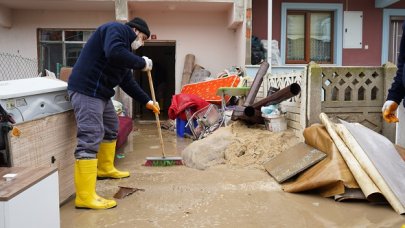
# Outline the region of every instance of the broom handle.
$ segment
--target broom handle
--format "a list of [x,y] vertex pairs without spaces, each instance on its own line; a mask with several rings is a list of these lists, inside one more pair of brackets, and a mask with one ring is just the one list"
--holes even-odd
[[[165,157],[165,152],[163,140],[160,123],[159,116],[159,114],[158,113],[154,113],[155,115],[158,131],[159,136],[160,138],[160,142],[162,150],[162,156]],[[153,82],[150,69],[147,71],[150,88],[150,90],[152,98],[154,105],[156,105],[156,99],[154,89]]]

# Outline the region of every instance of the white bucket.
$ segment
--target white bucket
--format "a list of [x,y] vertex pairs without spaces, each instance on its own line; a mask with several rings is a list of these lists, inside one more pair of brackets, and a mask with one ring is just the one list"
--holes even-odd
[[272,132],[281,132],[287,130],[287,122],[285,116],[286,115],[263,115],[266,128],[268,130]]

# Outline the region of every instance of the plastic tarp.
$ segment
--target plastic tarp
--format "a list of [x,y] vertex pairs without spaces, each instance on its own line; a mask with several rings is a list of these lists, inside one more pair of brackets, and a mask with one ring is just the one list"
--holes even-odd
[[319,124],[314,124],[304,130],[305,143],[329,155],[323,160],[301,174],[294,180],[283,185],[283,190],[287,192],[299,192],[313,190],[317,190],[322,196],[327,197],[344,194],[346,189],[359,189],[359,185],[355,180],[351,172],[347,166],[336,146],[323,125]]
[[191,111],[191,114],[209,105],[210,103],[204,100],[198,96],[196,95],[190,94],[186,94],[180,93],[182,94],[177,94],[172,97],[172,101],[168,111],[168,115],[170,119],[174,120],[177,118],[179,118],[183,120],[187,120],[186,113],[185,115],[185,110],[188,109]]

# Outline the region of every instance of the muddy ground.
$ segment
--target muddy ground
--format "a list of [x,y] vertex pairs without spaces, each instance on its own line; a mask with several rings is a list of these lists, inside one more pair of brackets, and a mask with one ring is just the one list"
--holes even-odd
[[[238,159],[242,156],[227,155],[231,160],[223,164],[215,165],[204,170],[189,168],[185,166],[165,167],[147,167],[143,166],[146,156],[160,156],[159,141],[155,124],[144,124],[136,123],[138,130],[132,133],[128,142],[121,151],[125,157],[116,159],[116,165],[118,169],[131,171],[131,177],[119,180],[103,180],[97,181],[97,191],[99,195],[110,198],[119,190],[119,186],[143,189],[121,199],[117,199],[118,207],[108,210],[75,210],[73,198],[61,207],[61,227],[164,227],[401,227],[405,222],[405,217],[399,215],[388,205],[376,205],[366,202],[336,202],[332,199],[320,197],[314,193],[294,194],[283,192],[279,184],[256,162],[248,162]],[[177,137],[174,132],[164,131],[164,140],[167,153],[178,156],[184,148],[193,141]],[[233,144],[232,148],[237,151],[237,147]],[[295,139],[290,137],[288,143]]]

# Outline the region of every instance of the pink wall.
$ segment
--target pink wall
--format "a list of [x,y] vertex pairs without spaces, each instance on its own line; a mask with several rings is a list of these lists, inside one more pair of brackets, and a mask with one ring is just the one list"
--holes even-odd
[[211,72],[212,78],[220,73],[226,68],[233,66],[237,66],[244,65],[244,62],[240,62],[238,47],[241,44],[242,30],[235,31],[228,28],[228,16],[226,12],[216,11],[207,12],[187,11],[178,12],[176,11],[138,11],[132,10],[129,17],[137,16],[145,19],[148,23],[152,33],[157,35],[158,40],[167,40],[176,41],[176,64],[175,62],[176,91],[180,93],[181,87],[181,79],[184,66],[185,56],[190,53],[195,55],[195,63],[200,65]]
[[[376,66],[381,64],[381,53],[382,31],[382,9],[376,9],[374,5],[375,0],[363,0],[359,1],[353,1],[349,2],[348,7],[344,6],[344,9],[350,11],[363,11],[363,49],[343,49],[343,55],[342,64],[345,65]],[[365,45],[368,45],[368,49],[365,49]]]
[[[346,7],[346,0],[325,0],[321,1],[289,0],[273,0],[273,32],[273,39],[280,41],[281,33],[281,6],[282,2],[309,3],[329,3],[342,4],[344,10],[353,11],[363,11],[363,47],[362,49],[343,49],[342,64],[348,66],[354,65],[365,66],[369,66],[380,65],[381,58],[382,26],[382,14],[383,10],[374,8],[375,0],[349,0]],[[268,0],[254,0],[252,5],[253,11],[253,20],[252,24],[253,28],[253,35],[257,36],[261,39],[267,39],[267,4]],[[401,1],[388,7],[390,8],[405,8],[405,1]],[[368,49],[364,49],[364,45],[368,45]]]
[[[374,8],[374,0],[363,0],[359,1],[349,1],[348,11],[363,11],[363,49],[343,49],[343,65],[377,66],[381,64],[382,35],[382,31],[383,9],[379,8],[378,9]],[[401,1],[397,3],[388,7],[390,8],[405,8],[405,1]],[[364,45],[368,45],[369,49],[364,49]]]
[[72,28],[93,29],[106,22],[115,20],[114,11],[79,11],[45,10],[13,10],[12,15],[12,28],[4,28],[0,26],[0,52],[8,53],[16,55],[20,55],[27,58],[36,59],[38,54],[37,49],[37,28]]

